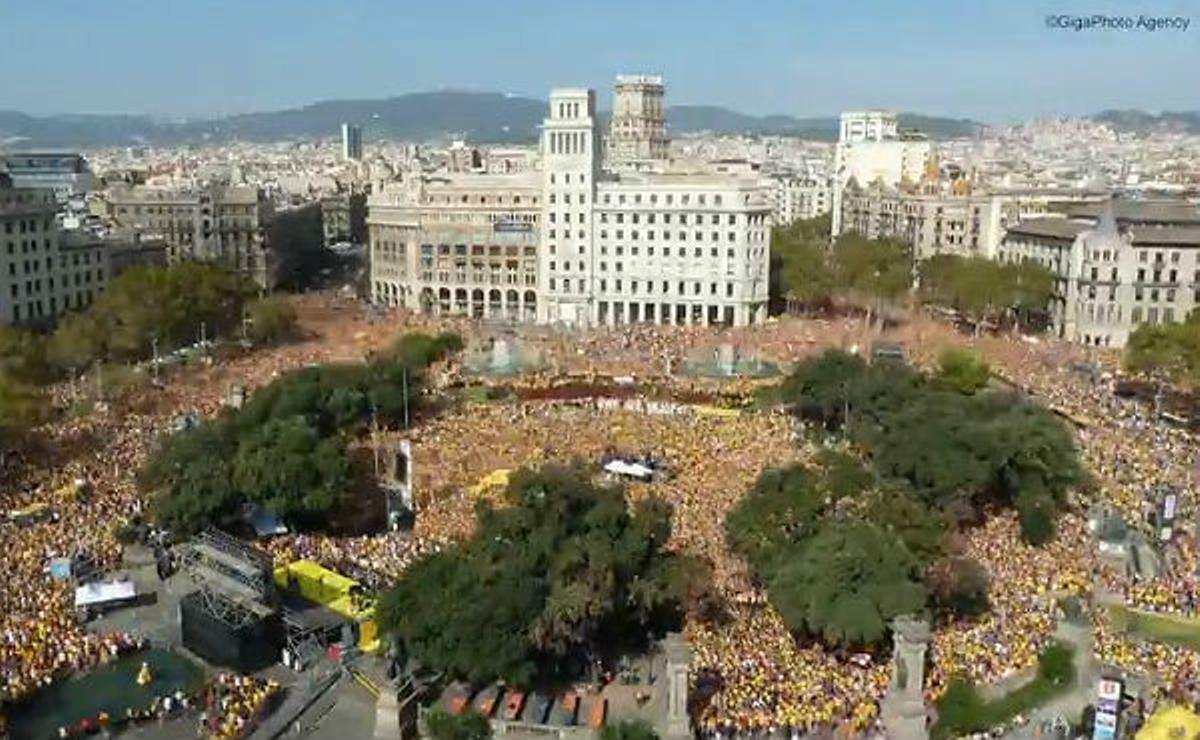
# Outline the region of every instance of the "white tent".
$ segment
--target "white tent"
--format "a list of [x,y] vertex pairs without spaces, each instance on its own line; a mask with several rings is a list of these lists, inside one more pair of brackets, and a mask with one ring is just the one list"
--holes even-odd
[[632,463],[619,459],[614,459],[604,465],[604,470],[609,473],[616,475],[634,478],[644,481],[652,480],[654,471],[650,468],[640,463]]
[[75,607],[87,607],[110,604],[134,599],[136,595],[135,583],[131,580],[118,580],[114,581],[90,583],[76,588]]

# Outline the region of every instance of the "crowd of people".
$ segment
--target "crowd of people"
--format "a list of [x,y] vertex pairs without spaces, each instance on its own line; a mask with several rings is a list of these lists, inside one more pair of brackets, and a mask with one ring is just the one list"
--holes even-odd
[[[873,727],[891,670],[885,656],[855,660],[793,635],[724,543],[724,517],[762,469],[804,459],[811,451],[795,443],[788,418],[756,411],[715,417],[601,403],[518,395],[503,402],[468,402],[452,406],[403,435],[412,441],[417,512],[414,532],[348,536],[309,533],[285,535],[269,544],[277,560],[313,559],[373,587],[386,585],[416,559],[472,531],[475,484],[493,472],[579,457],[593,462],[614,451],[663,459],[672,474],[662,481],[629,483],[630,496],[659,495],[675,506],[671,546],[701,555],[712,564],[717,590],[727,598],[729,621],[721,626],[690,618],[685,631],[695,651],[694,680],[711,689],[696,721],[707,733]],[[1142,582],[1098,559],[1086,516],[1096,509],[1119,512],[1131,527],[1159,537],[1151,523],[1162,485],[1178,491],[1178,521],[1195,518],[1195,444],[1190,434],[1164,426],[1146,406],[1117,398],[1104,371],[1108,358],[1091,358],[1059,343],[1000,336],[967,337],[933,321],[917,319],[891,332],[919,365],[933,364],[939,347],[972,345],[1015,385],[1063,413],[1078,425],[1082,451],[1096,484],[1076,493],[1075,510],[1061,518],[1056,541],[1040,549],[1021,544],[1014,516],[1002,514],[962,534],[959,553],[982,563],[991,576],[990,610],[978,619],[935,623],[925,692],[935,699],[955,674],[988,684],[1031,668],[1054,630],[1056,604],[1064,595],[1087,595],[1099,581],[1137,607],[1186,615],[1195,609],[1197,548],[1186,532],[1174,533],[1166,547],[1162,577]],[[0,697],[13,702],[70,673],[88,670],[120,650],[121,637],[88,632],[72,609],[70,586],[46,574],[48,559],[86,553],[103,568],[117,568],[122,558],[115,527],[146,506],[132,476],[175,415],[217,413],[234,383],[253,389],[285,371],[318,362],[360,359],[404,330],[457,330],[471,343],[484,340],[491,330],[459,321],[367,317],[351,306],[314,305],[305,340],[185,371],[131,403],[45,426],[46,442],[36,452],[9,456],[0,467],[0,506],[6,511],[45,501],[58,519],[0,527],[0,542],[10,561],[0,593]],[[575,336],[538,328],[520,338],[547,360],[539,374],[503,382],[537,387],[564,373],[653,379],[683,400],[709,391],[752,392],[755,382],[706,380],[677,375],[683,364],[726,344],[785,369],[800,358],[828,347],[866,348],[873,339],[860,320],[784,319],[756,327],[728,330],[699,327],[640,327],[598,330]],[[1199,668],[1195,652],[1139,643],[1113,630],[1096,609],[1099,659],[1135,671],[1182,676]],[[230,715],[249,723],[273,689],[265,685],[228,677]],[[68,491],[76,478],[88,481],[86,494]],[[235,719],[219,724],[235,734],[242,725]]]

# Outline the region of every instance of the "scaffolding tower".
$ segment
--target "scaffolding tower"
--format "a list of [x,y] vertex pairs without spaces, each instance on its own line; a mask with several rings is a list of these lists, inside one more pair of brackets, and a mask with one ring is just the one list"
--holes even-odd
[[234,629],[268,618],[275,613],[272,562],[269,556],[259,550],[215,529],[208,529],[182,547],[181,562],[183,571],[197,587],[205,609],[224,624]]

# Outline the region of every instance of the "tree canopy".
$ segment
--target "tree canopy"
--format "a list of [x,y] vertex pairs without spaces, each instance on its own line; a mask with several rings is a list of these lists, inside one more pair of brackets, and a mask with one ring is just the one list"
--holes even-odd
[[810,306],[825,305],[836,299],[851,301],[876,312],[886,304],[896,300],[907,291],[911,282],[911,254],[907,246],[899,241],[887,239],[868,239],[849,231],[830,244],[830,215],[824,215],[774,228],[771,238],[772,279],[771,292],[776,304],[786,299]]
[[837,520],[824,527],[779,567],[769,584],[772,600],[789,626],[823,638],[828,643],[852,646],[878,644],[885,637],[890,620],[901,615],[922,612],[925,606],[926,594],[921,578],[920,562],[897,537],[889,535],[870,523]]
[[386,354],[366,363],[334,364],[304,368],[284,375],[252,394],[240,409],[228,409],[194,428],[168,436],[149,457],[141,472],[140,482],[146,490],[158,492],[154,508],[162,525],[186,534],[208,525],[226,526],[237,520],[243,503],[256,503],[300,526],[315,525],[335,505],[350,473],[345,439],[366,429],[373,422],[384,428],[395,427],[422,410],[424,367],[462,343],[454,335],[414,336],[400,340],[403,345],[424,348],[406,355]]
[[154,341],[161,352],[192,344],[200,339],[202,331],[210,339],[235,331],[241,324],[244,303],[256,292],[255,286],[239,274],[214,264],[187,261],[166,267],[138,266],[125,271],[84,311],[68,315],[49,339],[46,351],[49,361],[60,371],[81,370],[97,361],[127,361],[149,358]]
[[251,303],[247,311],[249,338],[258,343],[273,343],[290,339],[295,336],[297,329],[297,312],[291,302],[285,296],[273,295],[257,299]]
[[500,678],[520,687],[580,675],[596,659],[604,659],[627,649],[642,649],[653,636],[678,625],[687,600],[702,586],[703,570],[696,561],[664,550],[671,531],[670,506],[656,498],[646,498],[629,507],[622,488],[595,484],[588,469],[577,465],[520,470],[512,477],[500,509],[481,501],[477,508],[475,535],[414,563],[380,602],[380,626],[400,636],[409,651],[428,667],[479,683]]
[[1049,270],[1034,260],[1005,263],[983,257],[967,257],[945,254],[934,256],[922,262],[919,268],[921,295],[926,302],[956,309],[970,319],[978,329],[986,322],[999,324],[1008,319],[1046,311],[1054,291],[1055,277]]
[[939,354],[936,380],[945,387],[963,394],[973,394],[986,387],[991,377],[991,369],[987,362],[976,354],[964,350],[948,349]]
[[1126,368],[1134,372],[1156,375],[1183,386],[1194,388],[1200,385],[1200,311],[1193,311],[1184,322],[1167,324],[1140,324],[1130,335],[1126,344],[1124,360]]
[[[987,505],[1017,507],[1025,524],[1041,527],[1038,538],[1045,537],[1045,515],[1052,515],[1063,501],[1067,490],[1084,479],[1076,443],[1064,423],[1049,411],[1021,397],[999,392],[979,392],[967,396],[913,371],[893,365],[868,365],[861,360],[835,350],[799,364],[782,386],[781,395],[799,417],[830,431],[842,431],[861,448],[880,477],[903,480],[922,503],[962,521],[976,519]],[[1033,541],[1033,528],[1025,528],[1025,536]]]
[[435,707],[427,716],[425,722],[428,735],[433,740],[485,740],[492,736],[491,727],[487,718],[473,707],[469,707],[459,714],[453,714],[440,707]]
[[765,585],[771,600],[792,631],[817,637],[834,646],[861,647],[881,643],[891,619],[902,614],[923,612],[927,598],[921,574],[926,566],[945,551],[945,529],[936,516],[898,485],[877,486],[869,470],[852,456],[842,453],[823,454],[811,468],[798,465],[766,471],[726,518],[726,538],[732,550],[746,559],[756,579]]

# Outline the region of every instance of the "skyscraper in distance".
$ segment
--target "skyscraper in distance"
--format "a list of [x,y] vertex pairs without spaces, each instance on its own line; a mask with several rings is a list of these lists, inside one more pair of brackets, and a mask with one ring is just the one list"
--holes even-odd
[[347,123],[343,123],[341,128],[342,140],[342,158],[346,160],[361,161],[363,156],[362,145],[362,134],[361,127]]

